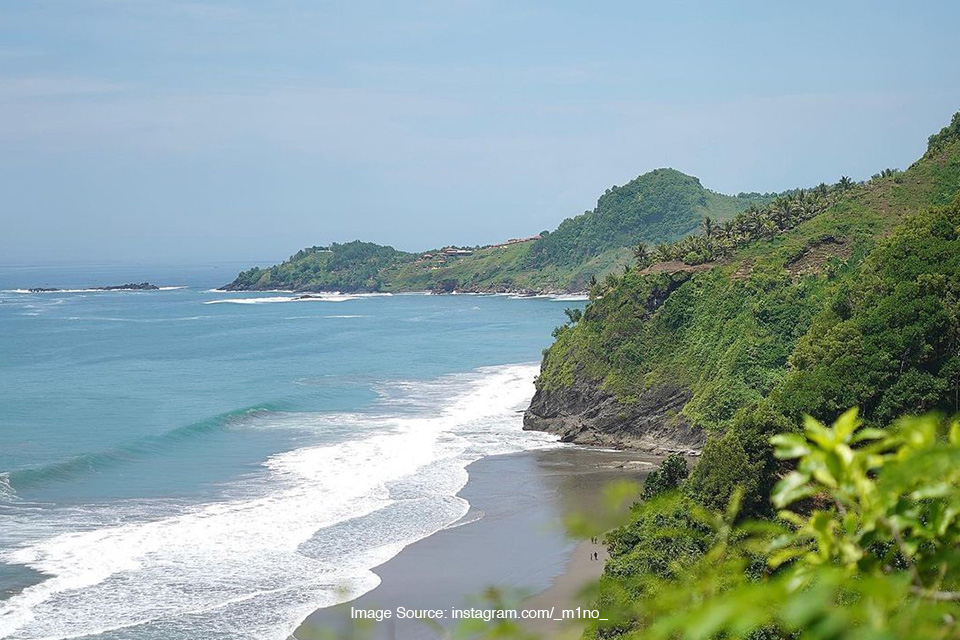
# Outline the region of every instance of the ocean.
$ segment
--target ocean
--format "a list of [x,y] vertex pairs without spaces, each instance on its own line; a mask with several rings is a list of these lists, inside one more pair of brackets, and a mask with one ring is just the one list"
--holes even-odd
[[[15,639],[284,639],[315,609],[351,599],[376,587],[379,578],[370,570],[413,542],[459,522],[470,506],[457,494],[467,481],[466,465],[485,456],[559,446],[552,436],[521,431],[521,412],[532,395],[539,359],[566,307],[583,305],[571,299],[468,295],[329,295],[302,301],[287,293],[216,292],[245,265],[36,267],[0,266],[0,637]],[[162,286],[160,291],[89,291],[87,287],[145,281]],[[37,285],[71,291],[29,293]]]

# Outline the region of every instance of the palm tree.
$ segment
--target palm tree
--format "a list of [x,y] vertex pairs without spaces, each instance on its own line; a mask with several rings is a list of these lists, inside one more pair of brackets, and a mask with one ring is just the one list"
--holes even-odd
[[853,183],[852,179],[847,176],[842,176],[840,180],[837,185],[841,191],[846,191],[852,188],[854,183]]
[[616,274],[612,272],[607,274],[604,282],[604,286],[605,290],[611,290],[617,287],[620,281]]
[[645,242],[640,242],[634,249],[634,256],[638,264],[645,266],[650,257],[650,252]]
[[742,237],[746,237],[748,233],[748,214],[750,210],[749,208],[745,213],[738,216],[735,220],[735,226],[737,234]]
[[785,197],[779,197],[774,201],[771,213],[771,217],[778,230],[783,230],[788,224],[791,214],[791,203],[789,199]]
[[773,238],[777,233],[779,229],[775,223],[772,220],[768,219],[762,222],[760,227],[758,230],[761,235],[769,238]]
[[705,237],[710,238],[713,234],[714,228],[714,224],[712,220],[709,216],[705,216],[702,222],[702,227],[704,231]]

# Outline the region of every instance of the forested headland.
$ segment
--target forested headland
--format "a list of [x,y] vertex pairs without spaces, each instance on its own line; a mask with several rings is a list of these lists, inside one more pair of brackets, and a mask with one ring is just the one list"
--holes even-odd
[[638,243],[632,265],[593,283],[585,311],[572,310],[544,357],[535,397],[525,417],[527,428],[551,430],[569,441],[676,451],[650,476],[627,521],[605,535],[611,553],[595,599],[608,620],[591,625],[586,638],[747,638],[753,640],[800,638],[959,638],[960,630],[960,423],[960,336],[960,112],[945,129],[930,137],[926,153],[906,170],[883,170],[862,184],[848,179],[778,196],[720,223],[703,221],[703,233],[655,245]]
[[639,243],[669,243],[700,231],[706,221],[724,222],[753,206],[761,206],[779,194],[742,194],[730,197],[704,188],[698,179],[672,169],[655,169],[621,186],[611,187],[600,197],[595,208],[561,222],[557,229],[485,246],[450,246],[412,253],[377,244],[358,241],[310,247],[297,252],[286,261],[273,267],[247,269],[223,289],[228,290],[269,290],[363,292],[436,291],[441,292],[581,292],[592,282],[631,263],[633,247]]

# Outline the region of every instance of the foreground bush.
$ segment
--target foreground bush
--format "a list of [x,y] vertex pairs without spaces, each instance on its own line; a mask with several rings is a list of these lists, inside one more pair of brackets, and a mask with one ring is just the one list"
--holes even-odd
[[815,640],[960,638],[960,426],[932,417],[904,419],[888,431],[861,427],[855,409],[844,414],[830,427],[807,418],[803,434],[784,434],[773,437],[777,458],[794,461],[797,467],[775,486],[771,501],[780,510],[776,521],[735,524],[740,498],[735,494],[724,516],[697,517],[698,523],[711,522],[711,545],[698,561],[654,580],[647,576],[641,590],[632,589],[631,622],[625,625],[622,610],[615,627],[592,629],[593,635],[654,639],[760,638],[794,638]]

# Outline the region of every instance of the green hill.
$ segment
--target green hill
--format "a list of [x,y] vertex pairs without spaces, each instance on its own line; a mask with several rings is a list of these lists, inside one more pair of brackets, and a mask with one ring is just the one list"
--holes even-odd
[[[865,420],[880,426],[905,413],[960,410],[960,199],[960,114],[941,133],[931,137],[928,152],[904,172],[885,170],[863,185],[844,180],[835,185],[779,198],[766,207],[752,208],[707,236],[688,238],[656,250],[640,264],[595,286],[583,315],[556,331],[556,341],[545,353],[534,400],[524,419],[528,428],[552,430],[573,441],[671,450],[697,448],[708,442],[701,467],[706,468],[710,442],[795,426],[806,412],[831,421],[847,408],[858,405]],[[749,458],[747,468],[765,464],[744,442],[739,454]],[[713,497],[721,505],[729,496]]]
[[423,290],[499,291],[581,291],[592,279],[623,268],[631,261],[632,247],[641,242],[668,243],[700,230],[705,217],[717,221],[729,220],[752,204],[768,202],[774,195],[749,194],[735,197],[716,193],[704,188],[697,179],[672,169],[659,169],[643,175],[622,186],[615,186],[603,193],[594,209],[563,221],[554,232],[543,232],[538,239],[494,246],[468,248],[458,253],[435,250],[414,254],[360,241],[302,250],[278,266],[244,272],[223,289],[289,289],[299,291],[400,291]]
[[333,244],[327,247],[312,247],[299,251],[282,264],[265,269],[255,267],[240,273],[234,281],[221,288],[225,290],[269,290],[286,289],[302,291],[376,291],[382,289],[380,274],[385,268],[415,260],[415,255],[372,243],[355,241],[343,244]]
[[540,267],[550,265],[575,266],[607,250],[633,246],[641,242],[651,243],[672,242],[699,229],[705,216],[720,220],[730,219],[750,205],[751,200],[713,193],[702,187],[698,179],[672,169],[658,169],[641,176],[622,186],[609,189],[599,200],[595,209],[573,218],[563,221],[555,231],[543,237],[531,250],[531,264]]
[[[716,620],[724,615],[719,594],[739,580],[750,593],[747,610],[777,591],[759,589],[785,566],[762,554],[784,546],[751,546],[740,560],[708,574],[704,567],[718,567],[717,550],[738,538],[715,523],[726,522],[719,512],[766,520],[749,531],[774,531],[772,496],[775,486],[818,522],[816,532],[863,534],[840,497],[824,501],[824,491],[802,493],[792,481],[810,472],[844,495],[862,494],[830,479],[855,455],[882,457],[849,437],[841,446],[821,428],[807,426],[808,441],[836,447],[817,472],[802,466],[792,475],[790,459],[807,454],[802,436],[778,441],[800,445],[775,457],[770,436],[796,431],[805,414],[828,423],[855,406],[868,427],[890,428],[900,416],[934,412],[956,416],[960,405],[960,112],[945,129],[930,137],[926,154],[905,171],[884,170],[862,185],[843,178],[837,185],[783,195],[764,207],[752,208],[704,236],[689,237],[639,254],[637,265],[592,287],[590,303],[555,332],[556,342],[545,352],[535,398],[525,416],[525,427],[555,431],[571,441],[668,450],[699,449],[703,454],[691,471],[681,456],[669,457],[662,470],[651,475],[627,522],[607,535],[610,554],[595,602],[611,621],[590,625],[584,638],[637,638],[651,628],[651,601],[666,607],[687,625],[686,609],[675,596],[705,586],[712,598],[699,613]],[[906,573],[899,560],[876,562],[891,546],[872,528],[863,539],[869,549],[853,564],[886,575],[894,568]],[[763,638],[797,637],[776,627],[735,623],[736,637]],[[852,577],[824,601],[829,609],[861,600],[847,597]],[[914,422],[893,427],[889,440],[920,448],[919,441],[902,435]],[[922,425],[937,443],[947,439],[928,429],[946,430],[934,417]],[[806,553],[829,570],[836,558]],[[945,474],[934,472],[911,481],[940,480]],[[795,610],[802,597],[794,593],[786,604]],[[840,637],[832,626],[822,637]],[[905,613],[896,609],[889,619],[901,619]],[[874,478],[879,462],[863,476]],[[849,628],[865,628],[851,619]]]

